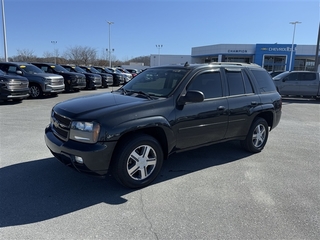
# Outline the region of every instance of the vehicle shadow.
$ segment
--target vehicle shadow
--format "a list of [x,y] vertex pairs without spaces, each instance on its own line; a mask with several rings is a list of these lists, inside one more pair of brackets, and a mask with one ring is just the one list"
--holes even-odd
[[311,98],[307,97],[284,97],[283,95],[282,99],[282,103],[285,104],[297,103],[302,104],[318,104],[320,103],[320,99]]
[[[116,182],[114,178],[110,175],[104,178],[100,178],[82,174],[64,166],[54,158],[47,158],[45,159],[30,161],[4,167],[0,169],[0,227],[13,226],[38,222],[53,218],[86,208],[103,202],[112,205],[124,204],[127,200],[123,196],[133,191],[140,191],[125,188]],[[163,182],[197,171],[238,160],[251,154],[242,150],[238,144],[231,142],[216,145],[174,155],[164,162],[163,168],[160,174],[154,183],[152,187]],[[234,151],[229,151],[231,147]]]
[[0,106],[3,105],[16,105],[22,103],[23,100],[9,100],[3,101],[5,100],[0,100]]

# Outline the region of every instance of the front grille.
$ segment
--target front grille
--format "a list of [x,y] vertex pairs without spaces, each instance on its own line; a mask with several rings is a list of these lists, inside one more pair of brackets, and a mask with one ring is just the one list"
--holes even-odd
[[55,78],[51,79],[51,85],[54,86],[59,86],[64,84],[64,79],[62,78]]
[[80,83],[86,83],[86,81],[85,77],[77,77],[77,82]]
[[53,112],[51,119],[51,123],[52,129],[55,135],[59,138],[64,141],[67,141],[69,134],[71,124],[71,120],[70,119],[55,112]]
[[10,90],[20,90],[28,88],[28,82],[26,81],[18,81],[14,80],[16,81],[10,81],[7,85],[7,89]]

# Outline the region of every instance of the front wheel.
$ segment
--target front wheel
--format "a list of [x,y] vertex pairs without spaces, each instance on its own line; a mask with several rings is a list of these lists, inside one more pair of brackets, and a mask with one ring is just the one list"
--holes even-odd
[[40,98],[42,95],[42,90],[40,86],[35,84],[34,84],[30,86],[29,89],[29,94],[31,98]]
[[269,130],[268,125],[265,119],[261,118],[257,118],[252,124],[245,140],[241,141],[241,144],[244,149],[248,151],[253,153],[257,153],[261,151],[264,147],[267,141],[268,137]]
[[131,188],[139,188],[144,187],[148,185],[156,178],[160,171],[162,166],[163,160],[163,152],[161,147],[157,140],[148,135],[142,134],[140,135],[136,135],[126,139],[119,146],[116,152],[113,164],[112,172],[117,181],[126,187]]

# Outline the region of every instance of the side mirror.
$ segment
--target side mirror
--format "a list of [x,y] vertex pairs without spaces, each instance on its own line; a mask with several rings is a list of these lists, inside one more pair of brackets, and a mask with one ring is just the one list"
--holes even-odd
[[19,75],[23,75],[22,71],[21,70],[17,70],[16,73]]
[[287,76],[286,78],[284,78],[283,77],[282,82],[286,82],[288,80]]
[[178,99],[178,103],[179,105],[183,105],[187,102],[200,102],[204,101],[204,95],[201,91],[193,90],[189,90],[191,91],[187,91],[187,93],[183,96],[182,96]]

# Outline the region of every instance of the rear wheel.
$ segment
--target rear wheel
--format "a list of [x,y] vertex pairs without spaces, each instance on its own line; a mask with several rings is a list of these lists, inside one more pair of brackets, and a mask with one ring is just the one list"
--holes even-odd
[[143,134],[139,134],[131,137],[122,142],[115,155],[112,171],[114,176],[117,180],[120,183],[126,187],[133,188],[139,188],[144,187],[148,185],[156,178],[160,171],[162,166],[163,160],[163,152],[161,147],[157,140],[152,137],[148,135]]
[[31,98],[40,98],[42,95],[42,90],[40,86],[36,84],[32,84],[31,86],[30,84],[29,90],[29,94]]
[[268,138],[269,128],[267,123],[265,119],[261,118],[257,118],[252,124],[245,140],[241,141],[241,144],[243,148],[250,152],[255,153],[260,152],[264,147],[266,143]]

